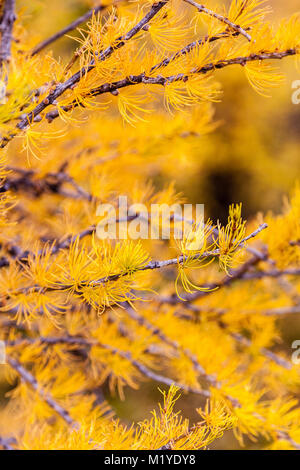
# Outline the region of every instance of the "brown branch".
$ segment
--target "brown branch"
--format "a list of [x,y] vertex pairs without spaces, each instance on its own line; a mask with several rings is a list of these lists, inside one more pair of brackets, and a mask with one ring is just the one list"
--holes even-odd
[[[42,177],[37,177],[35,170],[27,170],[22,168],[6,167],[6,170],[19,174],[19,177],[15,177],[7,176],[3,184],[0,189],[0,192],[4,192],[9,190],[18,192],[23,190],[27,192],[29,191],[33,193],[34,197],[38,197],[44,193],[55,193],[70,198],[77,199],[81,198],[90,201],[94,198],[86,191],[69,175],[65,171],[61,170],[57,172],[50,172]],[[74,188],[75,192],[66,191],[61,187],[65,182]]]
[[[166,86],[169,84],[182,81],[185,82],[189,80],[191,76],[198,74],[207,74],[213,71],[222,69],[228,66],[235,65],[245,66],[248,62],[270,60],[279,60],[285,57],[296,55],[297,53],[296,49],[289,49],[282,52],[263,52],[246,56],[237,57],[232,59],[222,60],[210,63],[198,69],[192,70],[188,76],[186,73],[180,73],[170,76],[165,76],[159,75],[155,77],[148,76],[143,73],[134,76],[132,75],[118,81],[104,84],[91,90],[87,96],[97,96],[108,93],[113,93],[120,89],[140,84],[149,85],[155,85]],[[48,112],[45,117],[50,123],[59,116],[59,112],[57,108]],[[68,105],[61,107],[65,112],[70,111],[77,107],[85,107],[75,100]],[[7,143],[16,135],[10,135],[12,136],[4,137],[0,142],[0,148],[6,147]]]
[[[180,305],[196,314],[200,314],[204,312],[208,313],[212,313],[219,317],[225,314],[230,311],[230,309],[213,307],[208,306],[206,307],[198,306],[190,303],[197,298],[187,299],[183,300],[174,295],[168,297],[152,297],[151,300],[162,304],[165,303],[172,305]],[[247,315],[257,314],[258,313],[263,316],[277,316],[296,315],[300,314],[300,305],[290,305],[292,306],[287,306],[258,311],[256,310],[240,310],[240,314]],[[215,291],[208,291],[208,293],[212,293]],[[179,316],[183,317],[183,313]],[[187,318],[186,314],[184,318]],[[197,292],[195,296],[198,294]]]
[[[225,276],[224,278],[219,281],[213,283],[209,283],[199,287],[206,289],[189,294],[187,294],[180,299],[176,296],[165,297],[161,298],[161,301],[171,304],[181,304],[185,305],[187,302],[191,302],[197,299],[213,293],[217,289],[219,289],[229,285],[233,282],[237,280],[243,279],[245,275],[251,267],[255,266],[258,262],[262,261],[261,252],[260,255],[252,257],[244,263],[237,269],[230,272],[230,275]],[[265,259],[267,258],[267,255],[264,255]]]
[[[97,346],[105,349],[129,361],[141,374],[154,381],[165,384],[169,386],[174,385],[186,392],[201,395],[207,398],[211,397],[210,391],[187,386],[185,384],[179,383],[167,377],[157,374],[140,362],[132,358],[131,352],[122,351],[110,345],[100,343],[96,340],[92,340],[82,337],[67,337],[41,337],[37,339],[29,338],[11,341],[6,344],[9,346],[15,346],[24,342],[30,342],[32,343],[37,341],[49,345],[65,344],[74,345],[81,345],[86,347]],[[39,389],[35,378],[16,361],[17,366],[13,365],[13,366],[19,373],[23,379],[29,383],[35,390]],[[51,396],[49,401],[49,395],[47,400],[44,393],[42,393],[42,398],[45,399],[49,406],[57,412],[63,417],[67,412],[54,402]],[[282,431],[277,433],[279,439],[287,440],[291,445],[297,449],[300,449],[300,445],[291,438],[287,432]],[[78,424],[72,420],[72,426],[78,426]],[[265,421],[263,417],[259,415],[256,416],[263,421]],[[13,360],[9,357],[8,364]],[[240,405],[233,403],[235,407]]]
[[[297,53],[296,49],[290,49],[280,52],[263,52],[234,58],[210,63],[198,69],[192,70],[189,75],[182,73],[170,76],[164,77],[160,75],[155,77],[147,76],[143,73],[135,76],[130,76],[124,79],[114,82],[104,84],[91,90],[86,96],[98,96],[107,93],[113,93],[120,89],[130,86],[141,84],[157,85],[166,86],[171,83],[180,81],[185,82],[194,74],[206,74],[215,70],[219,70],[232,65],[238,65],[245,66],[248,62],[269,60],[274,59],[279,60],[285,57],[296,55]],[[94,68],[93,64],[72,75],[66,82],[58,84],[56,88],[40,103],[36,107],[36,108],[17,124],[16,128],[20,130],[25,130],[34,120],[37,116],[41,113],[50,105],[55,104],[56,99],[78,82],[83,74],[87,73]],[[18,133],[12,131],[8,136],[4,136],[0,141],[0,148],[4,148]],[[68,105],[61,107],[65,112],[70,111],[79,106],[83,107],[85,106],[75,100]],[[59,116],[59,112],[57,108],[45,114],[46,119],[51,122]],[[111,46],[103,52],[103,59],[101,59],[101,54],[99,60],[104,60],[111,55],[112,51],[105,56],[105,51],[112,50],[122,46]],[[124,46],[125,42],[120,40],[120,44]],[[169,0],[164,0],[165,3]]]
[[293,447],[298,450],[300,450],[300,443],[298,443],[293,439],[291,437],[287,432],[277,432],[277,437],[281,440],[285,440]]
[[283,276],[299,276],[300,274],[300,269],[296,268],[289,268],[291,269],[280,270],[276,269],[267,271],[259,271],[252,273],[246,273],[242,278],[246,280],[261,279],[269,277],[276,278]]
[[[137,268],[137,271],[153,270],[162,268],[174,265],[183,264],[187,260],[187,256],[181,254],[179,257],[161,261],[151,261],[144,266]],[[100,285],[112,280],[116,280],[123,276],[127,274],[120,273],[114,275],[108,276],[95,281],[89,282],[89,286],[95,286]],[[262,231],[268,227],[267,224],[261,224],[255,231],[243,239],[236,248],[242,248],[247,241],[252,238],[258,235]],[[197,254],[194,255],[193,259],[198,260],[209,257],[216,257],[220,255],[220,249],[209,251]]]
[[300,314],[300,305],[296,305],[298,306],[289,306],[276,308],[265,310],[261,312],[262,315],[271,316],[282,316],[289,315]]
[[[284,358],[274,353],[268,349],[262,347],[259,352],[268,359],[276,363],[276,364],[289,370],[292,368],[292,364]],[[234,339],[246,347],[251,347],[252,343],[249,339],[239,333],[230,332],[229,325],[225,323],[221,320],[217,318],[216,321],[220,328],[227,331],[228,334]],[[204,311],[209,312],[213,312],[219,317],[224,315],[228,310],[226,309],[221,309],[210,307],[204,310],[203,307],[199,307],[194,305],[190,302],[183,302],[182,305],[183,307],[191,310],[195,313],[200,314]],[[177,304],[176,299],[174,295],[174,301],[172,296],[171,298],[165,297],[153,298],[153,300],[163,304],[164,303],[172,303]],[[290,311],[290,308],[286,308],[282,309],[278,309],[277,314],[285,314]],[[191,321],[192,317],[187,317],[187,315],[179,314],[180,318],[190,319]],[[272,315],[272,310],[264,312],[258,312],[263,315],[267,314]],[[295,307],[295,312],[300,313],[300,307]],[[242,310],[241,314],[245,313]],[[277,310],[275,309],[275,315]],[[279,312],[282,310],[282,313]]]
[[[68,344],[70,345],[95,346],[106,349],[119,356],[127,360],[143,375],[155,381],[163,383],[169,386],[174,384],[184,391],[196,394],[201,395],[207,398],[211,395],[209,391],[187,386],[185,384],[179,383],[167,377],[157,374],[138,361],[133,359],[130,352],[122,351],[109,345],[101,343],[95,340],[92,340],[81,337],[73,337],[41,337],[36,339],[32,338],[23,338],[19,340],[11,341],[7,342],[7,346],[17,346],[25,342],[33,343],[40,342],[47,345]],[[41,393],[41,397],[67,421],[69,421],[68,424],[77,425],[69,415],[67,411],[62,408],[50,397],[41,391],[34,377],[27,371],[16,361],[8,356],[7,361],[14,369],[18,371],[22,378],[29,383],[33,388]]]

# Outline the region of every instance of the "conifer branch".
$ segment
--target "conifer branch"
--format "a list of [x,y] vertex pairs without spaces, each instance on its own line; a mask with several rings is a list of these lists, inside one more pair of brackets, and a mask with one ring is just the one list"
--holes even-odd
[[293,447],[297,450],[300,450],[300,443],[298,443],[293,439],[291,437],[287,432],[277,432],[277,435],[279,439],[285,440]]
[[[288,370],[292,370],[292,364],[284,358],[266,348],[262,347],[259,351],[265,357],[280,366]],[[246,347],[251,347],[252,345],[252,341],[247,338],[239,333],[231,332],[229,332],[229,335],[235,340],[241,344]],[[226,324],[222,321],[218,321],[218,325],[223,329],[227,330],[228,332],[229,325]]]
[[[73,75],[63,83],[59,83],[48,95],[45,99],[34,108],[34,110],[27,114],[25,118],[20,121],[16,126],[17,130],[24,130],[32,123],[34,119],[42,113],[47,107],[51,105],[64,93],[78,83],[83,76],[95,68],[95,62],[93,59],[89,65],[84,67]],[[131,39],[143,29],[158,13],[168,2],[170,0],[161,0],[156,3],[154,3],[148,13],[129,31],[124,35],[119,37],[114,43],[98,54],[97,59],[99,61],[104,61],[112,55],[114,51],[119,49],[124,46]],[[13,139],[17,134],[13,132],[10,136],[2,138],[0,142],[0,148],[5,147],[9,141]]]
[[[217,316],[220,317],[230,311],[230,309],[224,308],[198,306],[191,302],[197,298],[187,299],[183,300],[174,295],[167,297],[162,296],[156,297],[152,297],[151,300],[157,302],[161,304],[179,305],[193,312],[198,315],[204,312],[208,313],[212,313]],[[277,317],[291,315],[296,315],[300,314],[300,305],[292,305],[281,307],[268,309],[260,311],[259,310],[259,314],[263,316],[272,316]],[[245,315],[249,315],[257,313],[257,310],[242,310],[241,308],[240,313]],[[208,291],[208,293],[213,293],[213,291]],[[195,296],[199,293],[197,292]],[[182,317],[184,316],[180,315]]]
[[[217,317],[223,316],[229,309],[220,309],[211,307],[207,307],[206,312],[211,312],[217,315],[216,321],[220,328],[227,332],[234,339],[241,344],[246,347],[252,347],[252,342],[247,338],[239,333],[231,332],[229,329],[229,325]],[[268,359],[272,361],[278,365],[288,370],[292,369],[292,364],[284,358],[280,356],[266,348],[260,348],[260,353]],[[204,311],[203,308],[193,304],[190,302],[182,302],[182,307],[192,311],[197,314],[200,314]],[[162,304],[167,303],[172,303],[173,298],[165,298],[160,296],[161,297],[152,299]],[[183,314],[179,314],[180,318],[183,318],[192,320],[193,318]],[[300,307],[295,307],[295,312],[300,313]],[[265,315],[267,312],[260,312],[260,314]],[[176,304],[176,297],[174,296],[174,304]],[[290,311],[287,307],[286,310],[288,313]],[[272,315],[272,310],[270,310],[270,315]],[[284,313],[285,310],[286,309],[282,309]],[[179,301],[182,300],[178,298]],[[142,321],[139,323],[142,324]],[[144,320],[142,316],[142,320]],[[276,315],[276,308],[275,313]]]
[[[297,371],[288,350],[298,344],[278,344],[276,335],[289,315],[300,315],[299,275],[299,220],[300,188],[296,188],[282,215],[268,215],[270,230],[254,244],[247,243],[267,227],[264,223],[250,234],[241,213],[241,204],[230,205],[227,223],[199,222],[175,214],[168,219],[174,229],[174,238],[153,244],[132,241],[132,228],[152,228],[153,216],[129,211],[116,217],[121,203],[113,199],[121,190],[133,202],[163,206],[173,213],[175,203],[183,209],[184,200],[171,183],[167,188],[154,190],[156,183],[177,174],[174,164],[183,169],[188,159],[189,173],[179,176],[186,186],[199,167],[197,139],[214,128],[212,103],[195,106],[200,102],[217,100],[219,95],[218,70],[239,66],[253,88],[260,94],[280,84],[282,77],[272,61],[299,54],[300,18],[295,15],[276,24],[263,20],[268,9],[261,0],[224,0],[214,9],[198,0],[150,0],[136,10],[125,0],[96,1],[84,15],[32,48],[32,37],[22,17],[14,32],[14,17],[3,32],[4,12],[15,6],[15,0],[2,0],[0,10],[0,117],[1,125],[0,148],[17,137],[0,160],[0,266],[1,282],[0,315],[0,355],[15,378],[7,410],[2,412],[3,430],[15,411],[16,419],[0,437],[0,449],[48,448],[125,448],[145,448],[165,450],[202,448],[233,426],[237,438],[261,438],[273,448],[300,448],[297,435],[300,409],[296,389]],[[133,387],[146,380],[169,390],[164,396],[163,406],[135,429],[112,420],[96,395],[104,383],[121,394],[123,386]],[[79,29],[69,59],[37,54],[83,21],[89,21],[86,27]],[[201,421],[192,426],[174,410],[177,387],[187,393],[193,407],[206,404]],[[134,220],[128,227],[128,241],[122,242],[124,231],[115,232],[114,241],[96,239],[96,229]],[[116,216],[88,226],[91,214],[97,203],[109,203]],[[188,232],[178,241],[177,222],[190,227],[192,239],[204,242],[193,251]],[[47,9],[43,9],[41,17],[33,13],[32,26],[43,37],[40,26],[48,22]],[[142,122],[133,129],[122,126],[124,121],[134,123],[150,111],[150,104],[154,104],[149,126]],[[33,169],[19,168],[23,150],[36,157]],[[221,163],[225,158],[218,142],[207,139],[210,152],[215,147]],[[240,130],[248,132],[237,118],[233,137],[241,145]],[[76,110],[83,109],[84,135],[76,125]],[[62,230],[62,213],[70,218],[72,234]],[[154,215],[155,228],[165,229],[164,217]],[[1,57],[5,33],[10,36],[6,58]],[[64,123],[71,141],[56,143],[56,138],[62,138]],[[123,6],[94,17],[95,13],[113,6],[112,1]],[[161,110],[174,111],[174,120],[165,120]],[[46,161],[38,161],[44,142],[48,153]],[[202,18],[205,31],[202,37],[196,34]],[[240,248],[248,252],[246,260],[239,262]],[[150,174],[155,176],[155,184],[144,186]],[[178,252],[167,257],[175,241]],[[200,168],[216,169],[204,160]],[[96,175],[101,178],[100,187],[93,186]],[[46,125],[59,117],[53,130]],[[250,105],[243,94],[242,105]],[[42,427],[41,417],[49,417]],[[106,117],[99,116],[108,107]],[[98,166],[109,160],[104,169]],[[260,162],[268,170],[267,162]],[[194,272],[199,268],[200,278]]]
[[[136,271],[154,270],[164,268],[169,266],[181,264],[188,259],[186,255],[180,255],[179,257],[161,261],[151,261],[147,264],[137,269]],[[242,248],[246,242],[252,238],[256,237],[257,235],[268,227],[268,225],[264,223],[259,226],[255,231],[243,239],[236,248]],[[89,285],[93,286],[100,285],[107,282],[118,279],[127,273],[122,273],[109,276],[98,280],[90,282]],[[220,255],[220,250],[216,249],[211,251],[203,252],[194,255],[193,259],[198,260],[211,257],[216,257]]]
[[[126,302],[122,304],[126,310],[129,317],[145,328],[160,339],[164,343],[172,347],[176,351],[181,350],[187,358],[191,361],[196,372],[200,374],[209,384],[221,390],[222,384],[218,382],[215,377],[208,374],[207,373],[198,361],[196,357],[189,349],[185,348],[181,348],[179,344],[166,336],[161,330],[150,322],[145,318],[137,313],[129,304],[130,303]],[[232,405],[236,407],[240,407],[239,401],[230,396],[226,395],[226,398],[230,401]]]
[[[160,261],[151,261],[148,263],[135,269],[134,273],[159,269],[184,263],[187,259],[187,255],[180,255],[179,257]],[[35,292],[44,293],[48,291],[62,291],[71,290],[74,288],[73,284],[60,284],[58,283],[52,286],[43,287],[38,285],[27,286],[14,291],[13,295],[20,293],[26,293]],[[109,282],[115,281],[130,274],[126,270],[125,272],[114,274],[95,280],[90,280],[82,281],[78,287],[78,289],[85,286],[96,287],[100,285],[104,285]],[[263,223],[255,231],[240,241],[236,248],[237,249],[242,248],[248,240],[258,235],[263,230],[267,228],[267,224]],[[217,257],[221,254],[219,248],[211,251],[203,252],[194,255],[193,260],[200,260],[204,258]],[[8,298],[12,293],[7,293]]]
[[300,269],[298,268],[288,268],[290,269],[278,270],[280,269],[275,269],[267,271],[259,271],[252,273],[245,273],[243,277],[246,280],[258,279],[262,279],[267,277],[276,278],[283,276],[299,276],[300,274]]
[[296,315],[300,314],[300,305],[295,305],[297,306],[287,306],[275,308],[264,310],[260,313],[263,315],[268,316],[277,316]]
[[237,269],[230,272],[230,275],[226,275],[224,278],[219,281],[212,283],[210,283],[200,286],[203,289],[193,293],[184,295],[181,299],[176,296],[164,297],[160,298],[161,302],[172,304],[181,304],[185,305],[187,302],[191,302],[197,299],[213,293],[217,289],[219,289],[229,285],[233,282],[237,280],[243,279],[249,269],[256,265],[259,262],[267,258],[266,254],[262,260],[261,254],[258,256],[254,256],[252,257],[244,263]]
[[158,374],[149,369],[145,365],[138,361],[132,358],[132,356],[130,352],[123,351],[116,348],[107,344],[99,343],[98,346],[102,348],[106,349],[119,356],[127,360],[143,375],[151,380],[171,386],[174,385],[180,389],[186,392],[198,395],[201,395],[207,398],[211,398],[211,393],[207,390],[197,389],[199,388],[191,387],[186,385],[175,381],[167,377]]
[[[141,84],[148,85],[155,85],[166,86],[172,83],[179,82],[186,82],[193,76],[199,74],[207,74],[216,70],[220,70],[226,67],[234,65],[239,65],[244,67],[249,62],[269,60],[279,60],[289,56],[293,56],[297,54],[296,49],[290,49],[280,52],[263,52],[246,56],[237,57],[232,59],[218,61],[210,63],[198,69],[194,69],[189,74],[183,73],[179,73],[175,75],[167,76],[158,75],[157,77],[148,76],[144,73],[133,76],[133,75],[112,83],[107,83],[95,88],[91,89],[88,95],[93,97],[108,93],[113,93],[123,88]],[[75,100],[70,104],[62,107],[63,111],[67,112],[79,107],[84,107],[84,105]],[[48,112],[45,116],[48,122],[50,123],[59,116],[59,109],[55,109]],[[4,137],[0,143],[0,148],[4,148],[10,139],[9,137],[7,142]]]
[[[192,70],[190,74],[182,73],[164,77],[160,75],[155,77],[145,75],[145,72],[135,76],[132,75],[116,82],[107,83],[92,89],[87,96],[96,96],[108,93],[112,93],[122,88],[139,84],[159,85],[163,86],[180,81],[186,82],[193,74],[206,74],[215,70],[219,70],[232,65],[238,65],[245,66],[248,62],[269,60],[274,59],[279,60],[285,57],[296,55],[297,49],[289,49],[284,51],[268,52],[257,53],[225,60],[220,60],[214,63],[213,62],[197,69]],[[80,80],[83,75],[94,69],[95,65],[93,63],[78,72],[64,82],[57,85],[42,102],[38,104],[34,110],[28,114],[16,126],[18,130],[25,130],[34,120],[38,116],[49,106],[55,103],[56,99],[73,86]],[[125,35],[119,38],[115,45],[110,46],[98,55],[98,61],[105,60],[117,49],[125,45],[127,41],[140,31],[158,12],[169,0],[165,0],[155,4],[147,15],[130,31]],[[3,137],[0,142],[0,148],[4,148],[17,134],[14,132],[7,136]],[[45,117],[50,122],[59,117],[59,111],[56,109],[47,113]],[[69,105],[61,107],[65,111],[69,111],[79,106],[84,106],[76,101],[74,101]]]
[[66,410],[53,399],[51,395],[43,390],[40,385],[32,374],[27,370],[15,359],[10,356],[6,356],[6,360],[9,365],[18,373],[22,380],[27,383],[31,386],[33,390],[37,392],[41,399],[45,401],[51,409],[52,409],[70,426],[75,429],[79,427],[78,423],[73,420],[67,410]]
[[191,42],[186,46],[171,56],[164,59],[162,61],[155,65],[150,69],[150,74],[160,68],[166,67],[172,62],[178,58],[188,54],[194,49],[207,43],[211,43],[217,41],[217,40],[239,35],[238,31],[232,34],[226,31],[218,34],[214,36],[206,36],[196,41]]
[[226,24],[235,31],[244,36],[249,42],[252,40],[250,35],[242,28],[238,25],[237,25],[232,22],[227,18],[207,8],[203,5],[201,5],[197,3],[192,0],[183,0],[187,3],[188,3],[196,8],[200,13],[204,13]]
[[[50,345],[66,344],[73,345],[85,346],[89,347],[94,346],[109,350],[113,354],[115,354],[129,361],[140,373],[148,378],[157,382],[163,383],[169,386],[173,384],[182,390],[191,393],[204,396],[208,399],[211,395],[209,391],[187,386],[162,375],[157,374],[138,361],[133,359],[130,352],[120,350],[110,345],[101,343],[97,341],[88,339],[81,337],[61,336],[63,337],[40,337],[36,339],[32,338],[23,338],[19,340],[7,342],[7,346],[14,347],[26,342],[32,343],[39,342],[43,344]],[[66,422],[74,427],[79,427],[77,423],[73,421],[68,412],[58,405],[53,399],[39,388],[35,378],[16,361],[9,356],[6,361],[19,373],[21,377],[31,385],[35,390],[39,391],[41,396],[48,404],[52,408],[65,419]]]

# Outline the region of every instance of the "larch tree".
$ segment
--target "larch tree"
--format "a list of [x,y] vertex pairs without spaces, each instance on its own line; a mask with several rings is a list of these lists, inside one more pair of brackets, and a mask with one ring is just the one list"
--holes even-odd
[[[179,240],[175,236],[177,224],[185,221],[171,217],[171,237],[125,237],[132,222],[136,233],[156,222],[159,230],[164,231],[164,219],[155,220],[150,207],[182,207],[186,200],[168,175],[174,167],[194,169],[197,146],[201,146],[205,134],[214,131],[213,109],[222,96],[222,74],[225,68],[244,73],[251,86],[262,95],[282,83],[283,76],[277,66],[280,59],[296,60],[300,49],[300,15],[274,22],[268,2],[261,0],[206,1],[204,5],[188,0],[80,2],[83,11],[80,17],[67,24],[68,15],[60,14],[60,2],[52,2],[62,28],[46,39],[43,25],[52,20],[46,10],[41,12],[37,1],[20,2],[2,0],[0,24],[0,109],[1,137],[0,339],[5,346],[5,359],[0,371],[10,385],[4,405],[0,408],[0,446],[4,449],[166,449],[171,450],[204,449],[231,428],[241,446],[246,440],[261,441],[269,449],[300,449],[299,366],[291,360],[292,352],[280,346],[281,333],[277,318],[300,314],[300,190],[297,186],[279,215],[259,215],[246,224],[240,203],[230,205],[227,223],[203,219],[200,223],[190,223],[191,231]],[[122,423],[103,395],[103,386],[123,397],[126,387],[136,388],[145,380],[162,389],[162,402],[150,417],[129,426]],[[114,221],[124,236],[101,238],[97,230],[104,216],[99,207],[120,208],[120,195],[148,210],[126,212]],[[175,403],[180,394],[197,404],[198,420],[187,419],[176,410]],[[71,46],[57,55],[57,41],[65,41],[68,35]]]

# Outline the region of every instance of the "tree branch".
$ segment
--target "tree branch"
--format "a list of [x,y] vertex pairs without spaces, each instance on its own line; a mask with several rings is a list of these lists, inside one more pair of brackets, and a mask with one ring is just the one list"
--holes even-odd
[[92,16],[97,14],[97,13],[102,11],[108,7],[108,5],[100,5],[90,10],[83,15],[76,19],[68,25],[48,38],[44,40],[34,47],[31,54],[33,56],[38,53],[63,36],[69,32],[77,28],[81,24],[89,20]]
[[122,351],[107,344],[99,343],[98,346],[102,348],[106,349],[119,356],[129,361],[141,374],[154,381],[166,384],[166,385],[170,386],[174,385],[184,391],[195,394],[203,396],[210,399],[211,394],[208,390],[204,390],[188,386],[184,384],[175,381],[167,377],[157,374],[148,368],[143,364],[137,360],[133,359],[130,352]]
[[46,392],[42,389],[33,375],[28,371],[15,359],[9,356],[6,356],[6,360],[9,365],[20,375],[21,379],[28,383],[38,394],[42,400],[44,400],[49,406],[52,409],[70,426],[74,428],[78,428],[79,426],[77,422],[73,420],[67,410],[66,410],[54,400],[50,394]]
[[[166,267],[182,264],[187,260],[187,256],[181,254],[179,257],[160,261],[151,261],[145,265],[137,268],[135,270],[132,274],[143,271],[160,269]],[[20,293],[24,293],[35,292],[44,293],[48,291],[66,291],[74,288],[74,284],[56,284],[56,285],[44,287],[37,285],[28,286],[19,289],[11,293],[7,292],[7,299],[11,294],[16,295]],[[82,281],[80,284],[81,287],[87,286],[91,287],[95,287],[106,284],[106,283],[117,280],[130,274],[126,271],[124,272],[110,275],[96,280],[88,281]],[[255,231],[246,237],[237,245],[236,249],[243,247],[248,240],[258,235],[263,230],[267,228],[267,224],[261,224]],[[219,256],[221,250],[217,249],[197,254],[196,253],[193,259],[198,260],[205,258]],[[79,285],[76,289],[80,289]],[[189,294],[192,296],[195,294]]]
[[[221,389],[222,384],[218,382],[215,377],[208,374],[207,373],[198,361],[196,357],[190,350],[185,348],[181,348],[179,344],[166,336],[158,327],[154,325],[145,318],[137,313],[127,302],[120,304],[123,305],[129,317],[145,328],[160,339],[164,343],[170,346],[177,351],[181,349],[185,356],[192,362],[193,366],[197,373],[201,376],[211,385],[216,388]],[[231,403],[235,407],[240,407],[238,400],[228,395],[224,395]]]
[[[46,192],[59,194],[65,197],[76,199],[85,199],[89,201],[93,199],[92,195],[85,191],[72,177],[62,170],[55,172],[50,172],[39,178],[34,170],[27,170],[22,168],[6,167],[7,170],[20,175],[19,177],[13,177],[7,176],[3,184],[0,189],[0,193],[10,190],[16,192],[23,190],[32,192],[35,197],[37,197]],[[75,192],[66,191],[62,187],[65,182],[74,188]]]
[[15,10],[15,0],[4,0],[3,14],[1,19],[0,26],[1,37],[0,50],[0,68],[2,67],[4,62],[9,62],[10,58],[13,26],[16,19]]
[[[61,96],[64,92],[72,87],[79,82],[81,78],[95,68],[95,62],[93,59],[90,64],[84,67],[64,82],[57,85],[54,90],[51,91],[46,98],[35,107],[34,110],[27,114],[25,118],[20,121],[16,126],[17,130],[24,130],[33,122],[34,118],[42,113],[46,108],[54,103],[57,98]],[[97,60],[100,61],[104,61],[112,55],[114,51],[124,46],[132,38],[144,28],[168,2],[170,0],[161,0],[158,2],[153,4],[149,12],[129,31],[125,35],[121,36],[111,45],[101,52],[99,54]],[[13,133],[8,136],[3,138],[0,142],[0,148],[5,147],[9,141],[18,134]]]
[[232,22],[227,18],[219,14],[218,14],[202,5],[201,5],[197,3],[192,0],[183,0],[187,3],[188,3],[196,8],[200,13],[204,13],[226,24],[235,31],[244,36],[248,41],[252,40],[250,35],[242,28],[238,25],[237,25]]
[[[192,75],[201,74],[207,74],[215,70],[220,70],[228,66],[235,65],[245,66],[249,62],[275,59],[279,60],[285,57],[298,54],[295,48],[280,52],[273,52],[254,54],[249,55],[226,60],[222,60],[210,63],[198,69],[194,69],[188,76],[186,73],[180,73],[170,76],[165,76],[159,75],[155,77],[148,76],[143,73],[134,76],[132,75],[118,81],[104,84],[91,90],[87,96],[97,96],[108,93],[113,93],[120,89],[140,84],[166,86],[169,84],[182,81],[185,82],[189,80]],[[50,123],[59,116],[59,109],[55,109],[48,112],[45,117]],[[70,111],[77,107],[85,107],[83,105],[74,100],[73,102],[61,108],[65,111]],[[4,138],[0,141],[0,148],[6,147],[7,143],[16,135],[15,134]]]

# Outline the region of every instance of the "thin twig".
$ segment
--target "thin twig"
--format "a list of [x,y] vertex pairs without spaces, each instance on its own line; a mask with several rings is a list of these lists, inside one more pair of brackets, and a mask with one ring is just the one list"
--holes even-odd
[[69,32],[77,28],[81,24],[89,20],[92,16],[97,14],[97,13],[102,11],[108,7],[108,5],[100,5],[90,10],[83,15],[76,19],[68,25],[48,38],[44,40],[34,47],[31,54],[33,56]]
[[204,390],[188,386],[184,384],[175,381],[167,377],[157,374],[151,370],[147,368],[144,364],[132,358],[131,352],[122,351],[107,344],[99,343],[98,346],[102,348],[106,349],[119,356],[127,360],[143,375],[157,382],[163,383],[169,386],[175,385],[182,390],[191,393],[204,396],[204,397],[209,398],[211,397],[211,393],[207,390]]
[[[167,57],[157,64],[150,69],[150,73],[152,73],[158,69],[164,67],[166,67],[172,62],[178,58],[183,56],[189,53],[194,49],[207,43],[211,43],[216,41],[220,39],[228,38],[233,35],[226,31],[223,32],[218,34],[214,36],[206,36],[196,41],[191,42],[186,46],[172,55],[171,57]],[[240,34],[237,32],[232,36],[238,36]]]
[[196,8],[200,13],[204,13],[226,24],[235,31],[244,36],[249,42],[252,40],[250,35],[240,26],[232,22],[227,18],[207,8],[203,5],[201,5],[197,3],[192,0],[183,0],[187,3],[188,3]]

